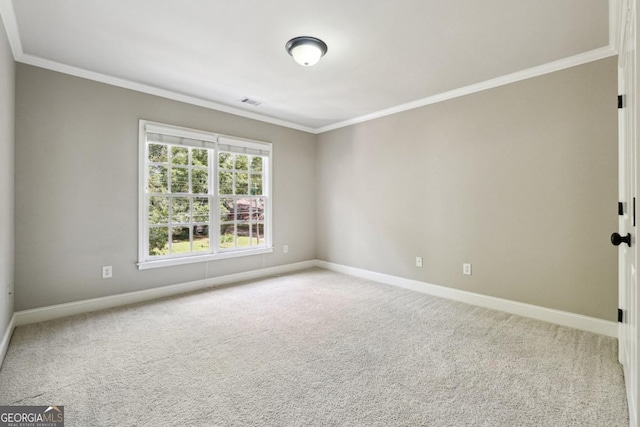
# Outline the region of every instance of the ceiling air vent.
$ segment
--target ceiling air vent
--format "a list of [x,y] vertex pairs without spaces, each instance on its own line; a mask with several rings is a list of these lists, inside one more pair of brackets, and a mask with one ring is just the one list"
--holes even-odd
[[240,102],[251,105],[255,107],[257,107],[263,104],[263,102],[259,101],[246,97],[245,97],[241,99]]

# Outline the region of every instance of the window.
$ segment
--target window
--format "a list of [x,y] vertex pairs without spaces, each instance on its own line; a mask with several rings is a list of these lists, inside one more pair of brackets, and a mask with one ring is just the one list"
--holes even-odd
[[160,124],[140,120],[139,230],[139,268],[142,269],[271,252],[271,211],[270,188],[271,144]]

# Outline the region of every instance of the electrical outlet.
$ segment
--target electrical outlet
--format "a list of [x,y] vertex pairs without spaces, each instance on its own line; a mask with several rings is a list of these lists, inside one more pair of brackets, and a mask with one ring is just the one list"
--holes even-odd
[[102,277],[103,279],[110,278],[112,277],[113,269],[112,271],[112,266],[103,266],[102,269]]
[[466,275],[472,275],[472,265],[469,263],[463,263],[463,274]]
[[423,258],[421,257],[416,257],[416,267],[418,267],[422,268],[423,266]]
[[284,245],[283,250],[284,253],[288,253],[289,252],[289,248],[288,245]]

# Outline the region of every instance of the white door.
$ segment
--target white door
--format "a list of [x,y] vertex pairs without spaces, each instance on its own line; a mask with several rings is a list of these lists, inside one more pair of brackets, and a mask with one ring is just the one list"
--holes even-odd
[[636,226],[635,221],[637,177],[636,170],[636,11],[636,0],[622,0],[619,47],[618,80],[619,92],[622,96],[619,112],[619,199],[621,203],[618,232],[612,235],[612,243],[617,244],[619,248],[619,306],[622,310],[622,321],[619,328],[619,361],[623,365],[629,406],[631,426],[637,427],[638,393],[638,363],[637,316],[638,312],[636,262],[637,251]]

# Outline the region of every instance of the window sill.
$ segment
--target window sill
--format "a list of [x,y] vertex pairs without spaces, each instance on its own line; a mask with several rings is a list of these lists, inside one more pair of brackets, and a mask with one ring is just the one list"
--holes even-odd
[[273,247],[263,248],[249,250],[226,252],[215,254],[210,254],[199,256],[193,256],[181,258],[164,259],[153,261],[146,261],[137,263],[138,269],[143,270],[155,268],[173,266],[203,262],[249,256],[269,253],[273,253]]

